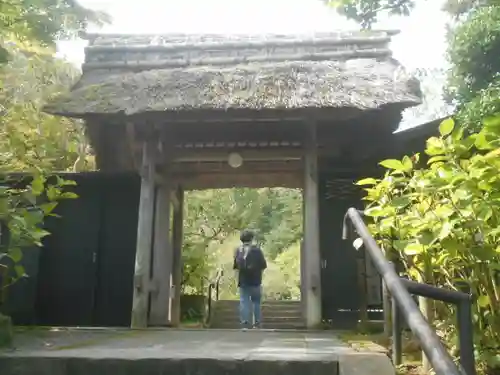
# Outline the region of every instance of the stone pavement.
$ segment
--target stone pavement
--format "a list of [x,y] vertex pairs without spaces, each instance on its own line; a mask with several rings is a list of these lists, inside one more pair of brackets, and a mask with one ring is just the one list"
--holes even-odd
[[171,374],[176,375],[301,375],[309,374],[320,375],[393,375],[394,370],[386,354],[370,350],[360,350],[349,347],[332,332],[278,331],[254,330],[245,332],[237,330],[182,330],[72,329],[46,330],[36,329],[17,333],[14,348],[0,351],[0,375],[130,375],[134,374],[149,375]]

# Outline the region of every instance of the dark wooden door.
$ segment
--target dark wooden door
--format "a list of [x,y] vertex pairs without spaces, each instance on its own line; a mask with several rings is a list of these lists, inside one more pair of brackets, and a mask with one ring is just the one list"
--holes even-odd
[[92,325],[92,315],[95,285],[96,265],[96,253],[98,248],[101,211],[101,195],[97,175],[89,173],[71,176],[77,183],[73,191],[79,195],[78,199],[62,201],[56,209],[56,213],[61,217],[51,217],[46,220],[45,227],[51,234],[45,238],[44,245],[41,251],[39,267],[37,300],[36,304],[37,316],[37,324],[44,325],[86,326]]
[[94,325],[103,326],[129,326],[131,316],[137,228],[140,187],[140,178],[135,174],[120,174],[101,179],[101,189],[103,196],[103,215],[98,258],[97,285],[95,294],[94,317]]
[[352,245],[352,240],[342,240],[342,233],[344,216],[349,207],[362,208],[361,191],[354,183],[354,179],[332,179],[324,175],[320,182],[320,241],[322,261],[322,271],[321,275],[322,287],[322,297],[323,319],[327,320],[337,328],[349,328],[355,325],[358,319],[360,299],[360,291],[358,285],[358,277],[357,252]]

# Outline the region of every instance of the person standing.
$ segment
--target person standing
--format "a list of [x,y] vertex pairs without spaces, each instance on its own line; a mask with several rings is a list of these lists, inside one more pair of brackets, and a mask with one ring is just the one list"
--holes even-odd
[[243,328],[251,328],[249,327],[260,328],[261,319],[262,273],[268,266],[261,248],[253,243],[254,237],[254,233],[249,230],[243,230],[240,236],[241,245],[236,249],[234,259],[233,269],[237,271],[238,285],[240,297],[240,322]]

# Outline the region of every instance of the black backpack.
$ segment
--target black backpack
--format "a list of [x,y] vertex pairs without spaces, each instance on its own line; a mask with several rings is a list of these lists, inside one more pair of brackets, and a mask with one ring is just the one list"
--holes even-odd
[[235,259],[239,270],[248,270],[256,268],[255,261],[255,247],[251,244],[242,244],[236,251]]

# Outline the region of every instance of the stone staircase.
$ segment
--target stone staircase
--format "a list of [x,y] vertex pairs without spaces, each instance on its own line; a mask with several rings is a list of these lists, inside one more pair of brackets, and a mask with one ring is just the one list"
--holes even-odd
[[[266,329],[303,329],[305,326],[302,315],[300,301],[264,301],[262,305],[262,321],[261,328]],[[210,326],[210,328],[227,329],[235,329],[240,328],[239,315],[239,301],[233,300],[220,300],[214,303]]]

